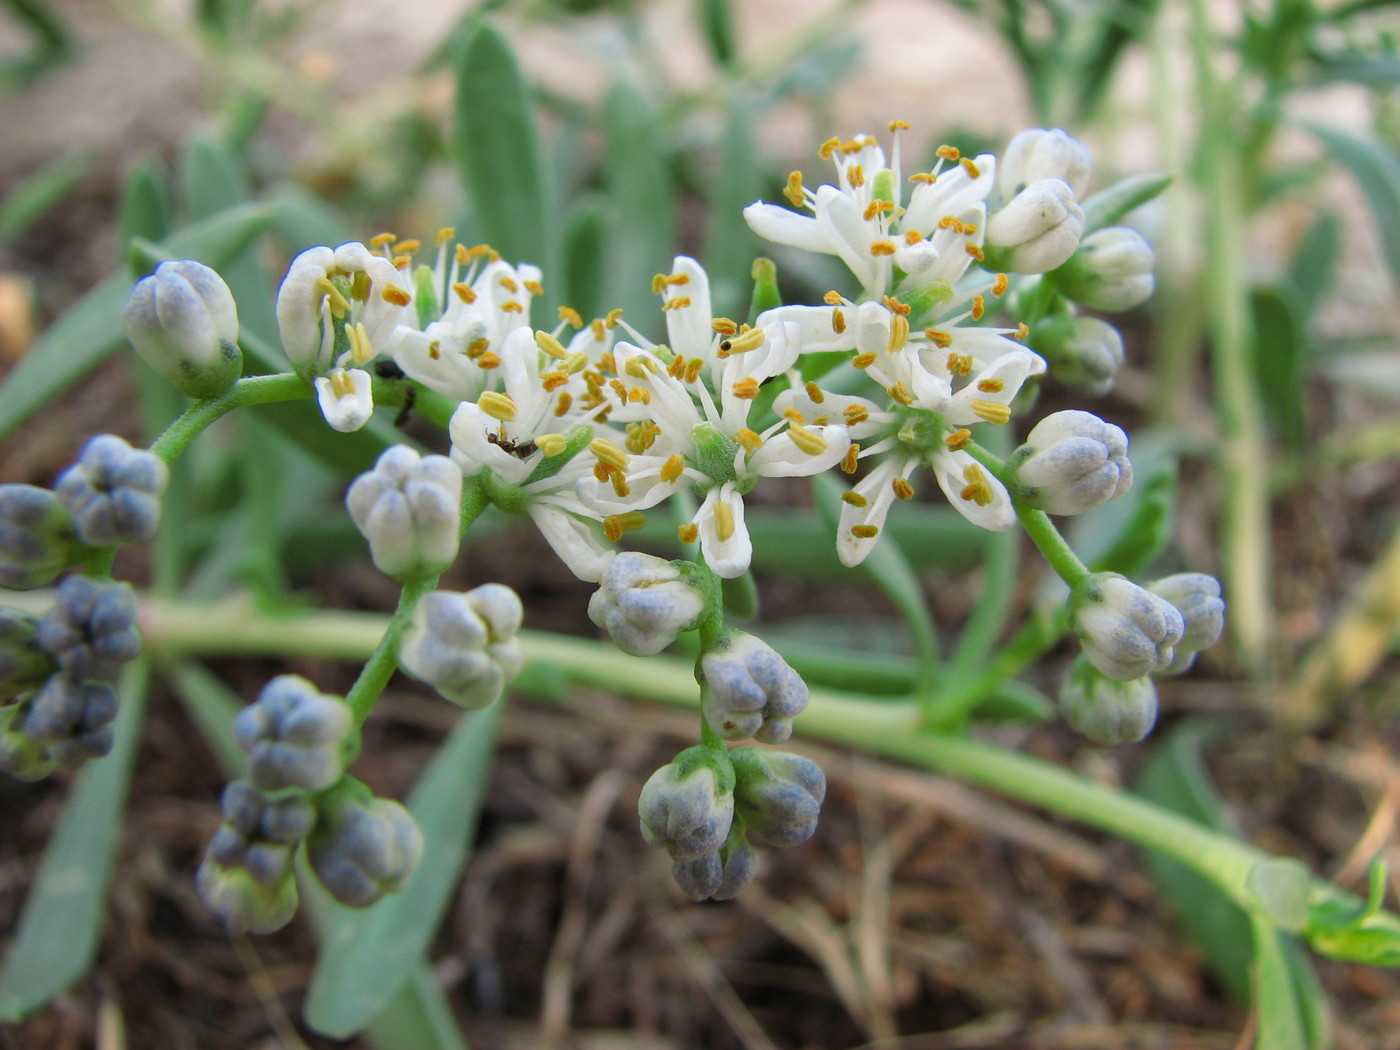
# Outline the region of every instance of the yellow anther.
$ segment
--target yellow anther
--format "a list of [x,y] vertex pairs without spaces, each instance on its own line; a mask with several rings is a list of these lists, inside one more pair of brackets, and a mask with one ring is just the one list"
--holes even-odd
[[572,396],[570,392],[565,391],[560,393],[555,410],[555,417],[563,417],[568,413],[572,405]]
[[645,527],[645,515],[637,511],[630,511],[622,514],[610,516],[604,519],[603,524],[605,534],[610,541],[617,543],[625,532],[638,530]]
[[524,307],[517,300],[504,300],[500,305],[500,310],[505,313],[524,313]]
[[722,543],[731,539],[735,532],[735,524],[733,511],[729,504],[722,501],[717,501],[714,506],[714,521],[716,538]]
[[890,352],[895,352],[903,348],[907,343],[910,328],[908,318],[900,314],[896,314],[891,317],[891,330],[888,347]]
[[565,358],[563,365],[564,370],[571,375],[577,374],[583,371],[587,366],[589,362],[587,354],[582,351],[574,351]]
[[980,262],[985,261],[985,255],[982,248],[978,245],[974,243],[969,243],[964,246],[965,252],[970,256]]
[[845,407],[842,412],[843,420],[845,425],[850,426],[865,422],[869,419],[869,412],[864,406],[857,404],[852,404]]
[[913,246],[919,243],[924,239],[919,231],[911,229],[905,233],[904,238],[906,245]]
[[960,157],[960,151],[955,147],[946,144],[939,146],[935,152],[938,157],[944,160],[951,161],[957,161]]
[[841,335],[846,329],[846,319],[843,311],[838,308],[833,310],[832,315],[832,327],[834,332]]
[[337,286],[328,278],[322,277],[317,282],[317,287],[329,301],[331,314],[338,319],[343,317],[350,312],[351,305]]
[[860,152],[864,147],[868,143],[873,145],[878,143],[873,138],[868,138],[864,140],[850,139],[841,143],[840,148],[843,153],[852,154]]
[[944,350],[952,344],[952,336],[948,333],[932,328],[926,328],[924,334],[934,345]]
[[476,364],[483,369],[494,369],[500,367],[501,363],[500,357],[493,352],[487,351],[476,358]]
[[887,388],[887,392],[892,399],[907,407],[913,405],[913,398],[903,381],[899,381]]
[[605,325],[608,329],[615,329],[624,311],[619,307],[609,311],[605,316],[603,320]]
[[748,377],[733,384],[732,391],[736,398],[747,400],[753,400],[758,396],[760,385],[758,380],[752,377]]
[[863,214],[864,221],[871,221],[883,214],[889,214],[895,210],[895,206],[893,202],[877,199],[873,199]]
[[439,229],[435,236],[435,245],[440,246],[454,237],[456,232],[454,227],[446,226]]
[[630,487],[627,483],[625,476],[620,472],[614,472],[609,479],[614,492],[618,498],[624,498],[630,495],[631,491]]
[[891,120],[887,126],[888,130],[892,133],[902,130],[909,130],[910,126],[908,123],[902,120]]
[[578,312],[572,308],[567,306],[559,306],[558,313],[560,319],[576,329],[582,329],[583,325],[582,319]]
[[764,330],[759,328],[752,328],[722,342],[721,348],[732,354],[740,354],[749,352],[762,346],[766,340],[766,334]]
[[867,506],[869,502],[867,498],[861,494],[853,490],[849,490],[841,496],[843,502],[855,507],[863,507]]
[[544,331],[537,331],[535,338],[537,346],[548,356],[556,360],[564,360],[568,355],[566,349],[554,335]]
[[851,535],[859,539],[872,539],[878,536],[880,530],[877,526],[861,524],[853,526],[850,530]]
[[686,358],[678,353],[666,370],[667,374],[674,378],[680,377],[685,372]]
[[892,487],[896,497],[901,500],[908,500],[913,498],[915,493],[910,483],[907,478],[897,477],[892,480]]
[[690,383],[695,383],[698,379],[704,367],[704,359],[696,357],[690,360],[686,367],[684,378],[685,382]]
[[1030,329],[1024,322],[1018,323],[1016,332],[1012,336],[1013,339],[1023,342],[1030,334]]
[[390,232],[382,232],[371,237],[369,242],[371,247],[376,250],[382,250],[389,246],[394,244],[398,239],[397,235]]
[[486,352],[489,346],[489,339],[484,336],[472,341],[466,348],[464,352],[469,359],[476,359]]
[[660,471],[660,477],[662,481],[669,483],[677,481],[682,475],[684,470],[684,459],[680,454],[672,453],[663,464]]
[[1011,411],[1009,406],[999,402],[995,402],[979,399],[971,399],[968,405],[978,417],[990,423],[1001,425],[1007,423],[1011,416]]
[[932,184],[937,181],[937,175],[931,172],[915,173],[909,176],[908,181],[917,183]]
[[397,254],[411,256],[421,249],[421,242],[415,238],[396,243],[395,248]]
[[853,358],[851,363],[854,368],[863,370],[874,364],[877,359],[876,355],[872,353],[862,353]]
[[805,390],[809,399],[815,404],[823,404],[826,396],[814,381],[808,381],[805,385]]
[[948,230],[950,229],[960,234],[965,232],[965,227],[962,221],[951,215],[945,215],[939,219],[937,224],[940,229]]
[[371,342],[366,327],[362,322],[345,328],[350,347],[351,361],[360,366],[375,357],[376,352]]
[[735,434],[734,441],[748,453],[752,453],[762,446],[763,442],[761,435],[749,428],[742,428]]
[[947,356],[946,365],[950,375],[965,376],[970,374],[974,363],[970,355],[951,353]]
[[546,457],[550,457],[559,455],[566,451],[568,443],[565,435],[554,433],[549,433],[536,436],[534,440],[535,445]]
[[599,462],[613,469],[626,471],[630,464],[630,459],[627,453],[621,448],[607,439],[601,438],[596,438],[589,444],[589,449]]
[[605,331],[605,325],[603,319],[599,318],[590,322],[590,329],[595,340],[600,343],[604,343],[606,338]]
[[428,345],[427,352],[430,359],[437,360],[441,358],[441,344],[440,340],[432,340]]
[[1004,391],[1004,381],[1000,378],[993,377],[979,380],[976,385],[979,391],[990,393],[998,393]]
[[403,270],[408,268],[412,262],[412,255],[397,255],[392,257],[391,262],[396,269]]
[[336,368],[330,374],[330,385],[336,398],[341,398],[353,395],[355,391],[353,379],[347,370],[340,368]]
[[966,428],[960,428],[944,437],[944,445],[951,451],[959,451],[967,447],[971,443],[972,434],[970,430]]
[[715,333],[725,336],[734,336],[739,330],[739,325],[734,321],[725,317],[717,317],[712,319],[711,328]]
[[698,525],[691,523],[687,523],[678,527],[678,538],[683,543],[694,543],[698,539],[699,531]]
[[562,371],[553,371],[542,374],[541,378],[541,384],[544,391],[551,392],[569,383],[569,373]]
[[495,259],[499,258],[499,254],[487,244],[482,243],[465,250],[469,259],[473,259],[485,256]]
[[652,283],[652,290],[654,294],[662,294],[666,291],[667,285],[667,274],[662,273],[658,273],[653,276]]
[[896,245],[891,240],[881,240],[870,243],[869,251],[872,256],[891,256],[895,254],[896,250]]
[[477,299],[477,293],[467,284],[463,282],[457,282],[452,285],[452,290],[464,304],[473,304]]
[[994,296],[999,297],[1003,296],[1009,287],[1009,276],[1005,273],[997,273],[994,279],[992,287],[992,292]]
[[412,297],[407,291],[395,285],[388,285],[381,293],[381,298],[385,301],[400,307],[405,307],[411,303]]
[[663,304],[662,310],[676,310],[686,308],[691,306],[692,301],[689,296],[676,296],[666,300]]
[[860,449],[860,445],[856,443],[852,443],[848,449],[840,464],[841,470],[847,474],[852,474],[856,471]]
[[821,434],[798,425],[790,425],[787,432],[793,443],[799,450],[808,455],[815,456],[825,452],[829,446],[829,442]]
[[632,355],[627,362],[625,373],[633,378],[646,379],[662,370],[659,362],[654,358],[648,356]]
[[789,176],[783,194],[794,207],[802,207],[805,203],[805,198],[803,190],[802,177],[800,171],[792,171]]
[[627,389],[623,383],[617,379],[611,379],[608,384],[612,390],[616,393],[618,397],[624,401],[627,399]]
[[981,175],[981,170],[971,158],[962,158],[960,162],[963,169],[969,178],[974,179],[978,179]]
[[833,137],[822,144],[819,148],[819,154],[822,159],[826,160],[831,158],[834,153],[841,145],[841,139]]
[[971,316],[975,320],[981,320],[985,314],[985,300],[983,296],[979,294],[974,296],[972,300]]
[[834,290],[830,290],[823,295],[823,302],[827,305],[835,307],[841,305],[843,298],[840,293]]
[[903,316],[907,316],[911,312],[911,307],[892,296],[886,295],[882,297],[882,302],[885,307],[893,313]]
[[862,166],[858,164],[852,164],[847,167],[846,172],[849,183],[853,188],[859,188],[865,184],[865,177]]
[[962,473],[967,484],[960,492],[960,497],[964,500],[975,503],[979,506],[986,506],[992,503],[994,499],[994,493],[980,465],[975,463],[967,465]]
[[510,395],[503,392],[493,391],[486,391],[481,394],[477,402],[478,406],[486,415],[501,421],[513,421],[516,417],[516,406]]
[[782,413],[783,418],[792,424],[801,425],[807,421],[804,416],[796,407],[791,407]]
[[964,234],[970,236],[976,234],[979,228],[978,224],[972,223],[964,223],[962,231]]
[[644,387],[637,386],[631,389],[628,394],[628,402],[633,403],[650,404],[651,398],[651,394],[649,390]]
[[465,265],[470,262],[472,256],[469,250],[465,245],[458,243],[455,248],[454,255],[454,259],[458,265]]

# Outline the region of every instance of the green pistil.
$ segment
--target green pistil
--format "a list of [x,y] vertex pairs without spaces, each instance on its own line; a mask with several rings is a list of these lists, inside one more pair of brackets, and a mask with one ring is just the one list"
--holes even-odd
[[734,463],[740,448],[733,440],[719,431],[711,423],[700,423],[695,426],[692,433],[695,448],[691,460],[696,467],[718,484],[737,480]]
[[909,452],[926,458],[944,447],[943,441],[950,429],[939,413],[925,409],[907,409],[901,421],[896,436],[901,446]]

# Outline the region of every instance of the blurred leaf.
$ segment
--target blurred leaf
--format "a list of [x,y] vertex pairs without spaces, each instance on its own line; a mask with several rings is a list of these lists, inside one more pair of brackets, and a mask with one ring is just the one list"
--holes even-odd
[[22,86],[35,76],[71,56],[75,50],[73,34],[48,0],[4,0],[13,18],[27,29],[33,40],[32,49],[26,54],[0,61],[0,90]]
[[226,778],[235,779],[245,775],[246,756],[233,734],[233,720],[245,706],[242,699],[225,682],[202,665],[191,661],[184,661],[166,668],[165,673],[175,693],[213,753]]
[[740,622],[751,620],[759,614],[760,597],[757,586],[751,571],[746,571],[736,578],[722,580],[723,603],[725,614],[734,620]]
[[597,199],[589,198],[574,209],[569,221],[564,244],[565,303],[576,309],[585,322],[604,313],[603,296],[603,271],[599,263],[599,250],[604,241],[605,229],[601,205]]
[[1328,883],[1314,883],[1308,902],[1308,916],[1302,934],[1314,951],[1331,958],[1383,966],[1400,966],[1400,919],[1381,908],[1386,888],[1385,865],[1378,862],[1372,865],[1368,900],[1364,901]]
[[1289,264],[1289,276],[1293,291],[1291,301],[1306,341],[1310,325],[1318,306],[1333,284],[1342,241],[1341,222],[1335,213],[1322,211],[1299,243]]
[[361,912],[337,907],[334,920],[328,924],[303,1011],[308,1025],[324,1034],[341,1039],[364,1029],[411,976],[420,963],[439,924],[468,853],[484,793],[504,699],[484,710],[467,713],[436,755],[411,794],[408,805],[424,834],[424,858],[402,891]]
[[[1201,951],[1208,966],[1230,995],[1239,1002],[1250,1002],[1252,957],[1250,919],[1242,909],[1220,891],[1214,883],[1174,859],[1148,850],[1143,855],[1150,875],[1173,910],[1181,927]],[[1233,833],[1204,763],[1201,746],[1214,730],[1201,721],[1183,721],[1153,747],[1134,787],[1141,796],[1215,831]]]
[[1369,203],[1385,260],[1395,281],[1400,284],[1400,160],[1393,149],[1378,140],[1360,138],[1328,126],[1305,122],[1304,126],[1320,139],[1334,159],[1349,170],[1360,186]]
[[749,314],[751,321],[756,321],[758,315],[767,310],[778,308],[782,303],[778,287],[776,263],[765,257],[758,257],[753,260],[750,271],[753,282],[753,290]]
[[13,943],[0,976],[0,1019],[13,1023],[68,989],[86,973],[97,953],[134,760],[139,745],[150,672],[144,660],[129,664],[118,686],[119,704],[112,750],[105,758],[90,762],[75,778],[18,921]]
[[1157,197],[1167,189],[1173,178],[1170,174],[1147,173],[1126,178],[1085,200],[1082,206],[1086,221],[1085,234],[1117,224],[1130,212]]
[[6,244],[21,233],[59,202],[88,174],[92,167],[92,158],[86,154],[70,153],[51,161],[15,185],[0,203],[0,246]]
[[168,234],[172,220],[172,205],[168,183],[164,170],[156,160],[148,157],[134,169],[123,182],[118,210],[119,216],[118,223],[123,243],[139,238],[151,242],[158,242]]
[[829,94],[854,70],[863,50],[862,42],[850,36],[839,36],[802,51],[794,63],[774,79],[770,92],[775,99],[796,96],[819,100]]
[[527,83],[504,36],[488,23],[480,23],[467,41],[456,61],[456,99],[452,149],[463,183],[472,198],[476,217],[488,242],[510,263],[530,262],[540,266],[549,280],[557,273],[557,232],[545,182]]
[[340,209],[296,185],[289,184],[280,186],[272,192],[269,201],[273,209],[273,226],[277,235],[289,248],[293,256],[310,247],[318,245],[336,246],[353,238],[353,224],[351,219]]
[[734,35],[730,0],[700,0],[698,13],[704,38],[709,48],[711,56],[719,67],[727,69],[733,66],[735,57]]
[[[123,309],[133,283],[125,273],[117,273],[87,294],[50,327],[0,387],[0,437],[4,436],[56,394],[88,372],[106,356],[125,343]],[[216,269],[223,267],[266,228],[271,214],[263,206],[245,206],[228,210],[173,233],[161,246],[169,258],[194,258]]]
[[604,104],[603,121],[606,140],[604,178],[608,187],[610,220],[605,227],[606,277],[602,292],[607,307],[621,306],[631,323],[645,331],[660,319],[660,299],[651,286],[654,274],[670,272],[675,242],[675,206],[667,153],[667,133],[650,101],[628,82],[614,83]]
[[1266,916],[1252,915],[1250,920],[1256,964],[1252,973],[1253,1003],[1257,1020],[1256,1046],[1270,1050],[1323,1050],[1331,1044],[1327,1034],[1325,998],[1307,960],[1292,939],[1278,930]]
[[1306,440],[1305,390],[1306,386],[1306,332],[1295,313],[1292,296],[1276,288],[1255,287],[1251,294],[1255,337],[1253,341],[1253,364],[1262,406],[1287,446],[1295,452],[1301,450]]
[[1348,82],[1382,88],[1400,83],[1400,59],[1392,56],[1380,57],[1359,52],[1328,54],[1315,60],[1314,70],[1306,86],[1318,86],[1327,84]]
[[1173,530],[1178,468],[1176,458],[1165,442],[1148,433],[1138,435],[1132,445],[1131,457],[1134,467],[1134,484],[1125,495],[1075,519],[1069,530],[1072,545],[1094,572],[1110,571],[1133,577],[1146,568],[1160,555],[1170,540]]
[[1159,0],[1121,0],[1121,2],[1105,5],[1092,5],[1085,8],[1083,17],[1093,27],[1095,38],[1091,46],[1086,46],[1077,63],[1076,114],[1090,115],[1102,99],[1126,47],[1131,43],[1148,39],[1159,5]]
[[753,261],[758,252],[758,241],[743,217],[743,209],[762,196],[765,184],[761,163],[762,153],[754,139],[753,122],[758,100],[735,84],[726,95],[724,125],[717,157],[718,167],[707,180],[705,232],[700,256],[710,277],[712,299],[716,315],[738,319],[746,303]]

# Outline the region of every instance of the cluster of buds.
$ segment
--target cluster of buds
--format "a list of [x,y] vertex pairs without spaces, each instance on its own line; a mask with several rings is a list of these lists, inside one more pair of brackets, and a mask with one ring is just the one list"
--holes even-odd
[[225,392],[241,374],[242,354],[237,344],[239,325],[235,301],[227,285],[215,271],[193,260],[171,260],[159,264],[154,273],[138,282],[125,306],[125,320],[129,341],[143,360],[185,394],[195,398],[213,398]]
[[668,561],[639,552],[621,552],[611,561],[602,578],[600,588],[589,600],[588,615],[596,625],[606,630],[619,649],[633,656],[649,656],[659,653],[673,643],[681,632],[694,627],[704,607],[704,597],[689,581],[697,571],[693,563]]
[[373,470],[358,477],[347,492],[346,504],[353,521],[370,543],[372,559],[380,570],[403,583],[440,575],[454,560],[458,552],[462,472],[449,458],[436,455],[422,456],[406,445],[394,445],[380,456]]
[[467,592],[433,591],[416,604],[409,627],[398,652],[399,664],[406,673],[433,687],[441,696],[465,708],[478,709],[491,705],[501,694],[505,685],[522,671],[526,659],[518,636],[524,611],[516,592],[501,584],[486,584]]
[[195,882],[202,898],[233,933],[268,932],[282,927],[295,913],[299,898],[293,870],[294,853],[304,842],[312,869],[334,898],[349,906],[363,907],[402,887],[422,857],[422,835],[409,812],[396,802],[374,797],[363,783],[343,773],[359,742],[352,713],[342,698],[319,693],[309,681],[292,674],[273,679],[234,722],[235,738],[247,756],[247,779],[234,781],[225,790],[222,805],[224,819],[209,846]]

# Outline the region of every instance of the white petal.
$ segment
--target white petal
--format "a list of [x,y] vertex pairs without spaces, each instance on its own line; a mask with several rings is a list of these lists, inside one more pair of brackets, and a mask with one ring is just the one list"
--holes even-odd
[[831,351],[844,351],[854,348],[854,328],[846,323],[842,323],[838,332],[835,317],[837,311],[841,311],[844,319],[850,319],[852,308],[842,307],[793,305],[780,307],[765,311],[757,317],[756,327],[765,328],[780,322],[796,325],[801,353],[817,353]]
[[[748,569],[752,556],[752,544],[744,522],[744,504],[731,481],[711,488],[693,520],[698,525],[701,548],[707,565],[721,578],[736,578]],[[727,538],[720,538],[717,509],[722,506],[727,508],[731,532]]]
[[533,503],[526,509],[536,526],[555,552],[577,578],[586,582],[599,583],[616,552],[602,546],[590,524],[558,508],[539,503]]
[[533,468],[533,460],[522,460],[489,440],[487,434],[497,434],[499,421],[483,412],[477,404],[468,402],[460,405],[453,415],[449,424],[449,432],[452,442],[451,457],[465,476],[473,476],[486,466],[509,484],[518,484],[525,479]]
[[338,369],[339,378],[349,383],[349,389],[343,394],[338,395],[330,378],[320,377],[315,380],[320,408],[328,424],[340,432],[353,432],[363,427],[373,413],[372,381],[368,372],[358,369],[344,370]]
[[815,475],[833,467],[844,458],[852,440],[850,433],[843,424],[805,427],[806,432],[824,445],[824,450],[811,454],[797,445],[789,431],[784,431],[770,438],[748,458],[748,466],[750,471],[766,477],[803,477]]
[[689,298],[690,305],[665,310],[668,336],[672,350],[687,357],[700,356],[708,359],[714,336],[711,326],[713,318],[708,278],[705,271],[696,260],[686,256],[675,256],[672,273],[689,278],[684,284],[666,285],[661,294],[664,301],[680,298]]
[[[889,511],[895,499],[891,481],[899,475],[900,463],[886,458],[851,490],[865,502],[861,506],[842,500],[836,542],[838,557],[845,566],[853,567],[861,563],[877,542]],[[875,528],[876,535],[856,536],[851,530],[856,527]]]
[[[939,485],[954,508],[975,525],[991,531],[1004,531],[1016,524],[1016,514],[1008,494],[1002,484],[966,452],[943,451],[935,455],[932,466]],[[990,491],[991,501],[982,505],[972,499],[965,499],[962,494],[969,482],[966,472],[971,467],[976,468],[974,473],[984,481]]]
[[835,255],[837,248],[832,242],[827,228],[818,223],[816,219],[780,206],[759,201],[745,208],[743,214],[751,229],[759,236],[770,241],[809,251]]

